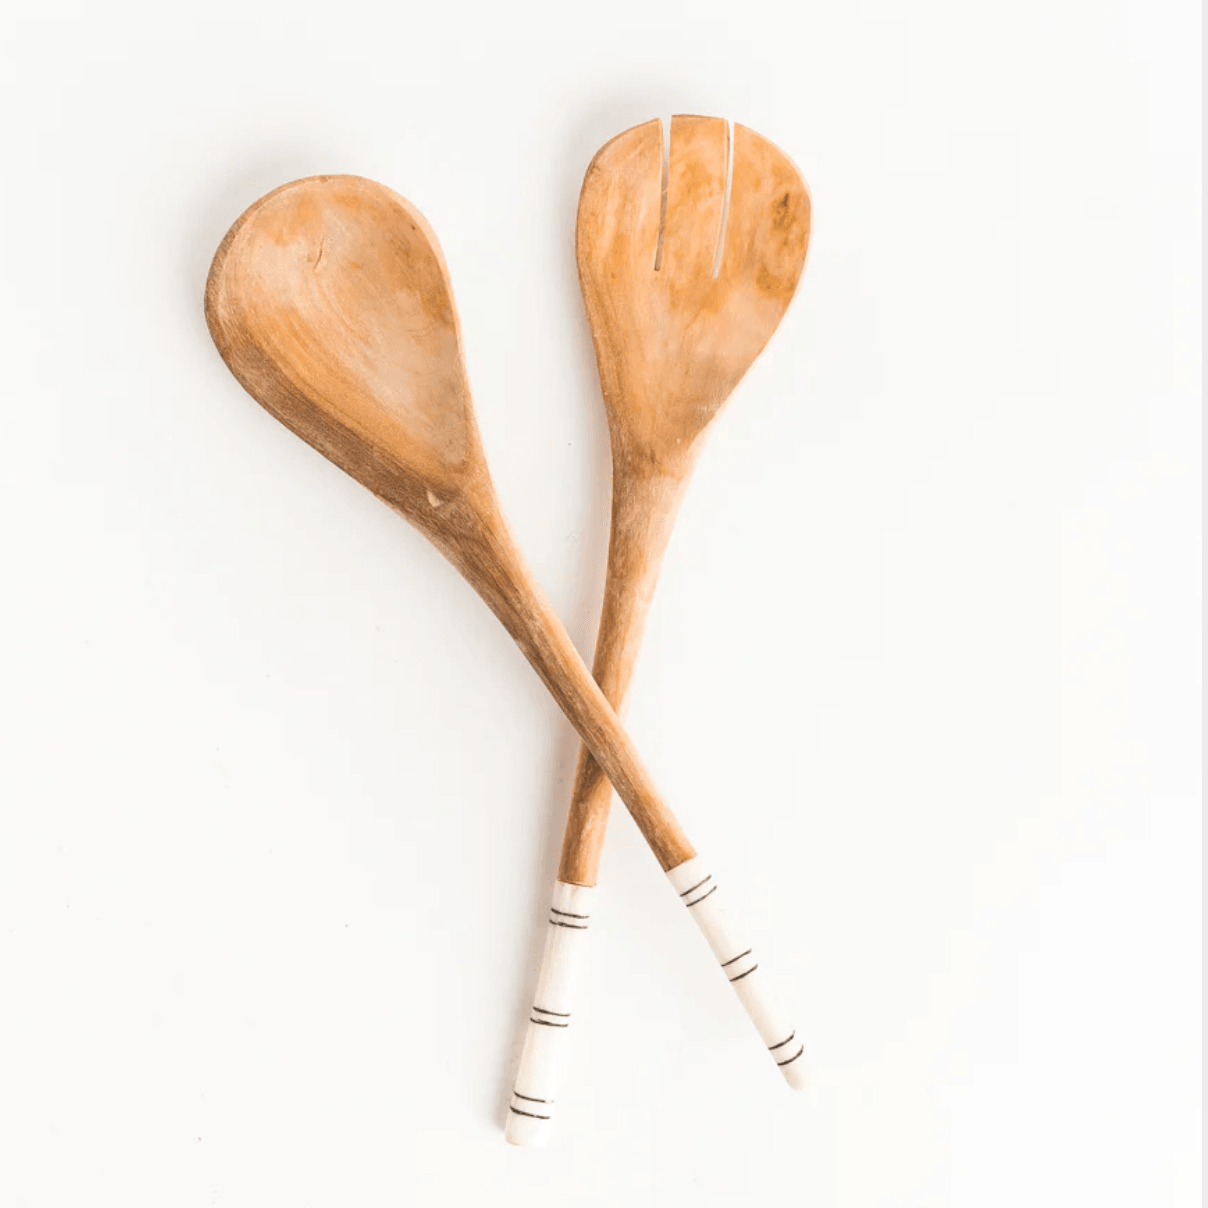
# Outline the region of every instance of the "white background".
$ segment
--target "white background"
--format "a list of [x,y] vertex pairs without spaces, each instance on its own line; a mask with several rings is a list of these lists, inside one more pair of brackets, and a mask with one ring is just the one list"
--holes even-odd
[[[453,5],[270,3],[30,5],[4,19],[3,439],[0,443],[0,1203],[24,1206],[736,1205],[1186,1208],[1200,1201],[1200,9],[1192,0],[737,4]],[[594,634],[607,540],[609,449],[571,249],[577,190],[594,149],[632,123],[677,111],[720,114],[760,130],[798,161],[815,198],[814,241],[799,298],[714,432],[673,538],[636,686],[630,728],[664,789],[795,1003],[813,1082],[790,1095],[623,811],[609,837],[574,1062],[554,1149],[512,1151],[500,1133],[539,951],[577,744],[487,609],[413,531],[244,396],[210,345],[200,302],[210,256],[242,208],[276,185],[313,172],[355,172],[383,181],[416,203],[439,233],[453,276],[483,437],[501,497],[539,578],[586,656]]]

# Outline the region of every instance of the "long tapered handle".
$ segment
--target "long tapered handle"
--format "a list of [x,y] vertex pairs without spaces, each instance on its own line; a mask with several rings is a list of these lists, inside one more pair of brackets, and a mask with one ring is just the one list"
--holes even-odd
[[540,1146],[548,1143],[559,1089],[568,1059],[574,1020],[575,990],[590,922],[592,900],[595,889],[557,881],[554,888],[540,973],[509,1109],[505,1135],[508,1142],[520,1146]]
[[718,961],[722,971],[738,996],[775,1063],[791,1087],[801,1089],[805,1086],[804,1045],[761,970],[757,956],[745,933],[736,928],[723,907],[724,897],[717,882],[702,859],[697,856],[667,872],[671,885],[704,935]]
[[[663,801],[624,728],[526,568],[505,525],[495,531],[504,555],[494,565],[511,571],[509,576],[471,578],[481,595],[504,624],[616,789],[672,882],[699,866],[699,859],[675,817]],[[565,1059],[570,1028],[558,1029],[530,1022],[521,1067],[509,1112],[510,1138],[515,1144],[538,1143],[548,1135],[555,1108],[557,1079]],[[581,944],[565,953],[547,946],[548,973],[543,965],[535,1007],[571,1011],[572,975]],[[750,967],[745,977],[731,981],[770,1051],[789,1034],[771,1039],[783,1016],[774,1008],[765,982]],[[731,934],[716,907],[697,914],[700,902],[686,902],[722,965],[747,946],[733,947]],[[800,1053],[794,1061],[777,1061],[791,1086],[801,1087]],[[547,977],[549,986],[565,987],[563,1005],[541,996]],[[524,1096],[545,1102],[522,1118]],[[551,928],[569,935],[585,935],[570,928]],[[582,886],[559,882],[559,888],[583,890]],[[558,1031],[562,1040],[540,1038]],[[526,1071],[542,1080],[526,1081]],[[677,892],[691,887],[683,883]]]
[[[666,805],[631,740],[527,566],[500,512],[480,505],[473,515],[479,543],[474,549],[459,549],[429,533],[468,579],[502,623],[607,776],[664,869],[673,868],[696,854],[673,812]],[[577,878],[567,878],[567,883],[582,884]]]

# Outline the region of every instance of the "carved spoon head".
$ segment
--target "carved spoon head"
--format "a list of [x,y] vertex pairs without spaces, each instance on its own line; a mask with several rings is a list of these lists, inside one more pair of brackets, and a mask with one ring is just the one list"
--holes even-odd
[[416,209],[386,187],[355,176],[323,176],[294,181],[261,198],[236,221],[215,256],[206,289],[205,314],[216,346],[238,380],[259,402],[297,434],[390,504],[427,528],[431,509],[487,477],[463,361],[460,329],[446,267],[434,233]]

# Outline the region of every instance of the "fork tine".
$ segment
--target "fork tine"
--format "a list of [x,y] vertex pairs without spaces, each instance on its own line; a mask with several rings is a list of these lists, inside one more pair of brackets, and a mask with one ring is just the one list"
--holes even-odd
[[725,188],[728,129],[725,119],[693,116],[673,116],[671,126],[667,205],[661,269],[682,277],[690,275],[711,276],[721,229]]
[[786,306],[795,290],[803,268],[809,235],[810,197],[796,166],[773,144],[748,128],[735,124],[734,157],[729,208],[720,277],[733,285],[754,283],[760,292]]
[[628,279],[651,271],[655,261],[660,221],[662,178],[662,124],[657,118],[620,134],[602,147],[587,169],[579,203],[576,230],[576,247],[580,265],[607,260],[611,272]]

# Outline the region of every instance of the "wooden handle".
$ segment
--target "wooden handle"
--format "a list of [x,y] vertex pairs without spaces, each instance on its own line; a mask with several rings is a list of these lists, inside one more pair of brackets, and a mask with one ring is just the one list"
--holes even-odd
[[801,1089],[805,1084],[804,1045],[788,1018],[772,995],[752,945],[734,927],[723,911],[718,884],[699,856],[667,872],[668,879],[706,938],[725,975],[737,994],[776,1064],[791,1087]]
[[554,888],[540,973],[508,1115],[505,1135],[508,1142],[518,1146],[542,1146],[549,1140],[558,1091],[569,1053],[577,975],[582,958],[595,890],[558,881]]
[[[663,558],[690,473],[692,459],[688,456],[673,474],[631,469],[622,459],[615,459],[608,569],[593,663],[593,676],[618,716],[624,716],[627,697]],[[588,886],[596,883],[609,814],[612,786],[600,765],[585,745],[580,752],[561,852],[559,876],[564,881]]]
[[[593,677],[618,716],[622,714],[661,563],[687,477],[628,476],[615,466],[608,572],[593,665]],[[507,1123],[506,1139],[514,1145],[546,1145],[553,1129],[551,1120],[534,1118],[553,1115],[553,1099],[564,1066],[569,1030],[557,1031],[541,1024],[542,1007],[553,999],[551,987],[564,985],[563,966],[580,959],[581,941],[562,933],[571,920],[552,914],[542,970]],[[566,825],[554,903],[573,886],[579,895],[593,894],[603,845],[614,787],[586,745],[581,747]],[[571,1012],[568,996],[557,1009]]]
[[[462,571],[505,626],[604,771],[629,810],[650,847],[680,893],[693,887],[688,878],[701,868],[695,852],[674,815],[661,798],[627,733],[526,567],[500,511],[482,509],[472,530],[474,540],[447,543],[447,528],[430,530],[434,540]],[[780,1029],[782,1016],[772,1006],[764,980],[754,978],[755,967],[742,965],[743,975],[730,979],[773,1055],[796,1037],[794,1032]],[[734,955],[749,956],[743,947],[735,946],[710,893],[703,900],[691,896],[686,902],[725,969]],[[562,1046],[556,1041],[541,1041],[531,1031],[525,1054],[531,1071],[553,1070],[555,1082]],[[538,1141],[547,1135],[553,1111],[528,1113],[537,1122],[526,1124],[514,1098],[509,1115],[515,1136],[531,1128]],[[800,1052],[777,1062],[792,1086],[801,1086]],[[516,1079],[521,1095],[542,1089],[544,1082]],[[560,976],[561,957],[557,958],[550,977]],[[532,1099],[553,1100],[554,1095],[534,1093]],[[562,1008],[540,1000],[537,1005],[556,1011]],[[529,1023],[543,1032],[566,1031]],[[568,890],[591,888],[560,882]]]
[[443,506],[440,524],[411,517],[461,571],[506,628],[616,789],[664,870],[675,867],[696,854],[688,838],[659,793],[635,747],[525,563],[490,489],[484,485],[480,500],[467,496]]

